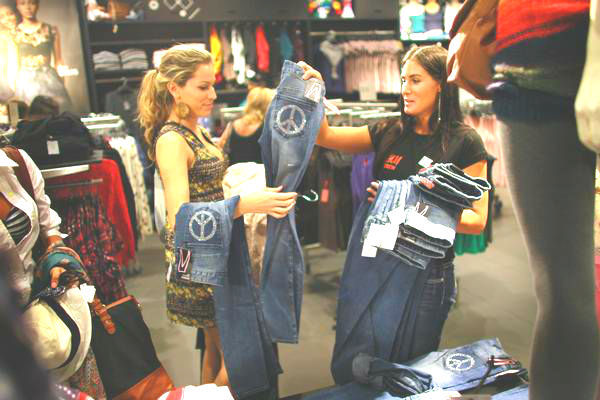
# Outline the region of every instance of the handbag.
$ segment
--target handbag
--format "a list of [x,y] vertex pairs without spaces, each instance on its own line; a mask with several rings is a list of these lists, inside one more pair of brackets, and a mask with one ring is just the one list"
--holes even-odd
[[495,52],[496,15],[498,0],[467,0],[459,11],[449,33],[451,39],[448,50],[447,62],[448,82],[453,83],[466,90],[479,99],[487,99],[491,98],[486,88],[492,81],[491,59]]
[[75,114],[65,112],[59,115],[36,121],[20,121],[12,140],[12,145],[25,150],[35,163],[39,166],[77,161],[89,160],[93,151],[93,140],[89,130]]
[[143,319],[139,304],[133,296],[128,296],[108,305],[103,305],[97,297],[93,301],[92,306],[94,313],[92,320],[92,338],[91,345],[95,355],[98,368],[108,399],[121,400],[131,400],[156,399],[174,387],[172,381],[158,359],[156,353],[149,330]]

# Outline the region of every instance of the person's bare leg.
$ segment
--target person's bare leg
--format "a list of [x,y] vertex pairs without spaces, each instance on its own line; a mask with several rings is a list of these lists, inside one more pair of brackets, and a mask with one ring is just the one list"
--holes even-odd
[[201,377],[201,384],[215,383],[221,367],[221,361],[220,342],[217,327],[212,328],[203,328],[205,343],[205,351],[202,368]]
[[595,156],[581,145],[578,139],[574,118],[560,121],[531,124],[504,121],[502,138],[511,195],[519,224],[527,246],[538,304],[538,313],[534,333],[530,373],[531,381],[530,400],[595,400],[598,372],[599,340],[595,309],[594,264],[593,254],[594,186]]

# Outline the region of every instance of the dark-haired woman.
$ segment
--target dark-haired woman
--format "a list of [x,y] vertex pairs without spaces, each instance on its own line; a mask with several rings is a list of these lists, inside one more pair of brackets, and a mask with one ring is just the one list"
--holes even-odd
[[[363,127],[331,127],[324,118],[316,144],[329,148],[352,153],[375,151],[374,176],[376,180],[402,180],[418,172],[427,160],[434,162],[452,162],[471,176],[487,178],[487,164],[485,148],[478,134],[464,123],[459,106],[457,87],[447,83],[446,66],[447,51],[438,45],[413,48],[406,54],[402,62],[402,89],[401,104],[403,115],[400,119],[385,121]],[[433,261],[428,267],[428,289],[419,306],[412,357],[436,350],[440,341],[442,329],[453,301],[454,291],[454,251],[450,248],[444,259]],[[487,219],[488,199],[486,194],[481,200],[475,202],[473,209],[464,210],[456,230],[461,233],[478,234],[483,231]],[[302,62],[306,80],[311,77],[321,78],[319,72]],[[369,189],[372,201],[378,186],[374,182]]]

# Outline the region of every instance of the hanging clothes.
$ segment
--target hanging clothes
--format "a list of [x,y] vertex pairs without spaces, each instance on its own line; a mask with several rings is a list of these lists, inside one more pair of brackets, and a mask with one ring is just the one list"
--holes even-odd
[[244,85],[246,82],[246,61],[245,48],[241,33],[237,27],[233,27],[231,31],[231,48],[233,59],[233,70],[236,76],[236,80],[239,85]]
[[269,43],[266,37],[264,26],[260,23],[256,28],[255,36],[256,38],[257,67],[259,72],[268,73],[270,64],[270,48]]
[[233,81],[236,77],[233,66],[233,56],[230,41],[227,34],[227,30],[225,27],[221,27],[219,34],[219,36],[222,48],[223,58],[223,78],[227,81]]
[[112,138],[109,142],[110,146],[118,152],[121,157],[127,176],[131,184],[135,201],[135,208],[138,230],[142,237],[153,233],[152,217],[144,180],[144,173],[138,152],[138,148],[133,137],[129,136],[124,138]]
[[251,26],[247,25],[243,29],[242,33],[245,50],[246,60],[246,78],[252,78],[256,75],[257,55],[256,40],[255,33]]
[[293,60],[294,53],[294,49],[293,44],[288,33],[287,29],[285,27],[281,29],[279,41],[280,43],[280,50],[281,58],[282,62],[286,60]]
[[294,61],[296,62],[305,60],[305,51],[302,31],[301,31],[300,27],[296,27],[293,31],[292,40],[293,44],[294,56]]
[[271,25],[268,39],[270,44],[270,65],[271,75],[273,86],[279,83],[281,69],[283,64],[281,55],[280,42],[280,35],[279,31],[280,27],[277,25]]
[[222,71],[223,63],[223,54],[220,40],[219,36],[217,32],[216,25],[213,24],[211,27],[211,31],[209,40],[210,46],[210,51],[213,58],[213,64],[215,76],[216,83],[220,83],[223,79]]

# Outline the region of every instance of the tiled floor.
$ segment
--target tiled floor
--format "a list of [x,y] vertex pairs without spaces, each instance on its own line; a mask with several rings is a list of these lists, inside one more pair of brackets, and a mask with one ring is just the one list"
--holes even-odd
[[[529,348],[536,307],[524,246],[511,209],[508,193],[500,188],[499,192],[504,205],[501,217],[494,221],[494,240],[485,253],[477,255],[463,255],[456,259],[456,270],[459,282],[459,295],[457,305],[451,312],[445,327],[441,347],[453,347],[469,343],[482,338],[498,337],[508,352],[528,366],[529,362]],[[334,253],[321,249],[308,250],[308,258],[311,264],[311,274],[306,276],[300,341],[299,345],[280,345],[280,359],[285,372],[280,378],[280,394],[284,396],[328,386],[333,382],[328,369],[334,342],[333,317],[335,313],[336,285],[344,259],[344,253]],[[127,279],[127,287],[142,303],[144,316],[150,328],[159,357],[177,385],[199,384],[199,352],[194,350],[196,330],[168,323],[165,312],[164,275],[162,245],[155,236],[144,239],[139,252],[139,260],[144,269],[143,274]]]

